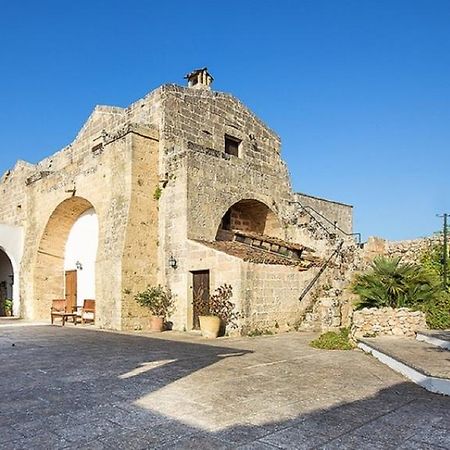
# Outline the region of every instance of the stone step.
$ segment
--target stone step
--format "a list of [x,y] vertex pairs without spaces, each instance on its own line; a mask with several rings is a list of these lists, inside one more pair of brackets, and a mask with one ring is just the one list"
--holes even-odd
[[429,343],[430,344],[450,351],[450,330],[428,330],[426,331],[422,331],[417,333],[416,338],[417,340]]
[[428,343],[409,338],[388,336],[390,337],[364,338],[358,339],[358,347],[374,356],[382,362],[408,378],[412,381],[430,391],[446,395],[450,395],[450,354],[445,350]]

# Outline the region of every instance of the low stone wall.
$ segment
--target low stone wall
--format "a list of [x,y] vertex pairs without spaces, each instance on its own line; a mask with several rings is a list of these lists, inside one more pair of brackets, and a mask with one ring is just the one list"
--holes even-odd
[[394,309],[389,307],[379,309],[377,308],[366,308],[354,312],[353,316],[352,335],[357,338],[362,337],[370,337],[382,335],[407,336],[414,336],[416,332],[427,327],[424,313],[420,311],[413,311],[407,308]]
[[370,237],[364,247],[364,256],[366,260],[372,260],[374,257],[382,255],[390,257],[400,257],[403,263],[419,263],[423,253],[432,249],[435,245],[442,244],[443,240],[443,236],[441,232],[432,236],[412,240],[396,241],[388,241],[381,238],[374,237]]

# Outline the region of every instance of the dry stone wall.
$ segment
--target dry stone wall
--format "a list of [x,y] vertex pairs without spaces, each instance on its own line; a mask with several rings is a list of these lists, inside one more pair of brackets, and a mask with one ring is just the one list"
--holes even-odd
[[356,338],[382,336],[398,336],[413,337],[419,331],[427,328],[424,312],[418,311],[413,311],[407,308],[394,309],[389,307],[383,308],[366,308],[354,312],[353,316],[352,335]]

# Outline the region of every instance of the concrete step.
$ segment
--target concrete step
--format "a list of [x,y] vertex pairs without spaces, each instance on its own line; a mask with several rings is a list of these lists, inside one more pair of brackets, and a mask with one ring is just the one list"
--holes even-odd
[[358,347],[371,354],[394,370],[402,374],[417,384],[432,392],[438,393],[450,396],[450,354],[446,350],[428,343],[409,338],[397,337],[392,337],[365,338],[358,339]]
[[428,331],[417,332],[416,339],[447,350],[450,350],[450,330],[426,330]]

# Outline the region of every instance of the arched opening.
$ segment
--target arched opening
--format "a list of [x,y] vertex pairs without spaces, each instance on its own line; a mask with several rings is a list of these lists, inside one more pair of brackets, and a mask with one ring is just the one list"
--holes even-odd
[[245,199],[236,203],[227,210],[222,219],[217,232],[216,240],[228,240],[230,234],[234,231],[238,231],[255,234],[281,238],[282,236],[282,227],[278,218],[275,214],[268,206],[261,202],[253,199]]
[[95,299],[95,267],[98,244],[98,219],[94,208],[90,208],[79,216],[73,225],[69,233],[65,248],[64,266],[65,276],[65,296],[70,300],[71,306],[82,306],[84,299]]
[[5,316],[13,314],[13,300],[15,296],[14,287],[14,270],[12,262],[6,252],[0,248],[0,316]]
[[95,276],[96,256],[98,244],[98,221],[94,206],[87,200],[80,197],[73,197],[62,202],[54,211],[48,221],[39,246],[34,278],[35,305],[33,315],[37,318],[48,319],[52,299],[66,298],[69,308],[82,304],[85,298],[95,299]]

